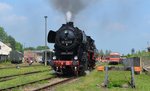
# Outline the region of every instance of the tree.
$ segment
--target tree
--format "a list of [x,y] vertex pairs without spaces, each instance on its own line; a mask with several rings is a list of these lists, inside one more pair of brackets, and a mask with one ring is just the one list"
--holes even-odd
[[33,47],[26,47],[28,48],[24,48],[24,50],[35,50],[35,48]]
[[37,46],[36,50],[42,50],[49,49],[49,47],[47,46]]
[[103,56],[104,54],[103,50],[101,49],[99,52],[99,56]]
[[8,36],[6,32],[5,33],[4,28],[0,27],[0,41],[4,42],[4,43],[8,42],[6,41]]
[[23,47],[21,43],[17,42],[16,41],[15,48],[16,50],[22,52],[23,52]]
[[131,50],[131,54],[135,54],[135,49],[133,47]]
[[126,57],[129,58],[132,56],[129,54],[128,53]]
[[11,36],[9,35],[8,37],[10,45],[10,47],[13,49],[11,50],[16,50],[16,43],[15,39]]
[[8,37],[7,33],[4,31],[4,28],[0,27],[0,41],[1,41],[6,44],[12,48],[12,50],[22,51],[23,49],[22,44],[16,41],[13,37],[9,35]]
[[106,57],[107,56],[111,53],[111,50],[106,50],[105,53]]

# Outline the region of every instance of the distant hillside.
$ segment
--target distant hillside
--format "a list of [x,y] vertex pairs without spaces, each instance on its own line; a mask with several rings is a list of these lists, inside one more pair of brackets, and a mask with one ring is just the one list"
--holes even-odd
[[23,51],[23,47],[21,43],[17,42],[13,37],[9,35],[5,32],[3,27],[0,27],[0,41],[6,44],[12,48],[12,50]]

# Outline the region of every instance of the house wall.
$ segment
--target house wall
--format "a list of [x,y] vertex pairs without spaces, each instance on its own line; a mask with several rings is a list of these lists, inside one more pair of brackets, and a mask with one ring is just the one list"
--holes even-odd
[[0,55],[0,62],[1,62],[8,59],[8,55]]
[[10,55],[10,51],[13,50],[8,46],[2,42],[0,40],[0,61],[7,60],[8,58],[9,53]]

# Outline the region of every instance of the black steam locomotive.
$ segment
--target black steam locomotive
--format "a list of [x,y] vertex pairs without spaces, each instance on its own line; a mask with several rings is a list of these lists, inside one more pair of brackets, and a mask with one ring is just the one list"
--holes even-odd
[[50,64],[54,70],[58,73],[60,72],[64,74],[74,74],[76,75],[81,74],[81,75],[85,73],[85,70],[90,70],[94,68],[95,64],[95,52],[96,48],[94,42],[94,41],[90,36],[86,36],[86,35],[83,31],[76,27],[74,27],[73,22],[69,22],[67,23],[62,25],[59,30],[55,32],[56,31],[49,31],[48,38],[48,42],[51,43],[55,43],[54,48],[55,55],[54,55],[52,60],[51,60]]

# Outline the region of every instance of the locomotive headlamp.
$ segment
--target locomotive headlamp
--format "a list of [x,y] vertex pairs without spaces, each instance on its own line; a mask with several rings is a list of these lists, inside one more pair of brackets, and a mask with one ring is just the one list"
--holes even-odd
[[75,55],[74,60],[77,60],[79,58],[76,56]]
[[53,56],[53,60],[56,60],[56,56]]
[[68,30],[65,30],[64,33],[67,34],[68,32]]

